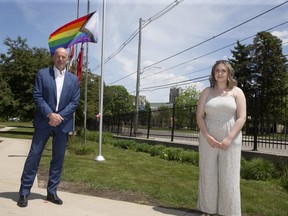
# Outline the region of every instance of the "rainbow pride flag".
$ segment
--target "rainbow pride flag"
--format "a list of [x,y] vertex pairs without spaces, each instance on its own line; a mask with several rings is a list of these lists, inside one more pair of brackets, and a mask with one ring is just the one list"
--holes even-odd
[[61,47],[65,48],[69,48],[73,45],[77,43],[88,42],[97,43],[98,39],[97,29],[98,25],[98,13],[99,12],[95,11],[91,13],[66,24],[55,31],[49,36],[48,45],[49,45],[50,53],[53,54],[57,48]]

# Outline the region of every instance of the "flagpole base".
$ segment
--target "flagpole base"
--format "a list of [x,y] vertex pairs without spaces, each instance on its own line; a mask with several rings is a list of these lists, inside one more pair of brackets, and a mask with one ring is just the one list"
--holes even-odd
[[102,155],[98,155],[94,160],[99,161],[105,161],[105,159]]

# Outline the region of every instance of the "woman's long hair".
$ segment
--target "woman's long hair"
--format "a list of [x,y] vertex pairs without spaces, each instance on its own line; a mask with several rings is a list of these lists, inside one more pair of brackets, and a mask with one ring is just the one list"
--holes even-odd
[[216,62],[213,66],[211,72],[211,74],[209,78],[210,83],[210,87],[215,87],[215,85],[217,82],[215,79],[215,68],[220,64],[224,64],[226,67],[228,71],[227,87],[228,89],[232,89],[235,86],[237,86],[237,82],[234,78],[234,70],[229,62],[225,60],[218,60],[220,61],[216,61]]

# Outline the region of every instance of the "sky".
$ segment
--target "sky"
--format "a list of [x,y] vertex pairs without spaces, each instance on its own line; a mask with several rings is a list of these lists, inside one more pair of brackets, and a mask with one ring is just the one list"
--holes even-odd
[[[285,2],[280,0],[232,0],[228,1],[218,0],[134,0],[105,0],[104,22],[102,22],[103,12],[103,0],[90,0],[89,13],[97,10],[99,14],[98,43],[88,43],[88,67],[94,73],[98,75],[102,74],[106,85],[123,85],[131,95],[135,95],[137,74],[139,37],[135,32],[139,29],[140,19],[142,19],[141,44],[141,57],[139,62],[140,74],[140,95],[146,96],[147,100],[151,103],[159,102],[164,103],[169,101],[169,94],[170,88],[186,88],[193,85],[200,91],[209,85],[208,78],[212,66],[216,60],[230,58],[235,45],[238,39],[243,44],[252,44],[256,34],[261,31],[268,31],[282,40],[283,54],[288,54],[288,2],[274,9],[273,8]],[[48,39],[50,34],[63,25],[77,18],[77,0],[0,0],[0,53],[6,53],[7,49],[3,42],[8,37],[15,40],[19,36],[26,40],[29,47],[48,48]],[[88,0],[80,0],[79,17],[88,14]],[[106,62],[101,69],[101,55]],[[168,10],[163,14],[159,15],[163,10]],[[102,39],[102,29],[104,37]]]

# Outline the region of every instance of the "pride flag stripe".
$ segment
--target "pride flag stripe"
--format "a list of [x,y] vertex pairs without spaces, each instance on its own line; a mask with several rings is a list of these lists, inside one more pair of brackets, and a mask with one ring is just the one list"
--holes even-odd
[[[61,47],[65,48],[69,48],[70,47],[74,44],[84,42],[97,42],[97,38],[94,38],[95,34],[89,31],[97,30],[93,29],[86,29],[85,26],[90,19],[94,15],[96,15],[96,11],[95,11],[91,13],[73,21],[66,24],[55,31],[49,36],[48,43],[50,49],[50,53],[53,54],[57,48]],[[97,18],[93,18],[95,19],[92,19],[92,27],[95,27],[97,23]],[[84,33],[84,29],[85,27],[85,31]]]

